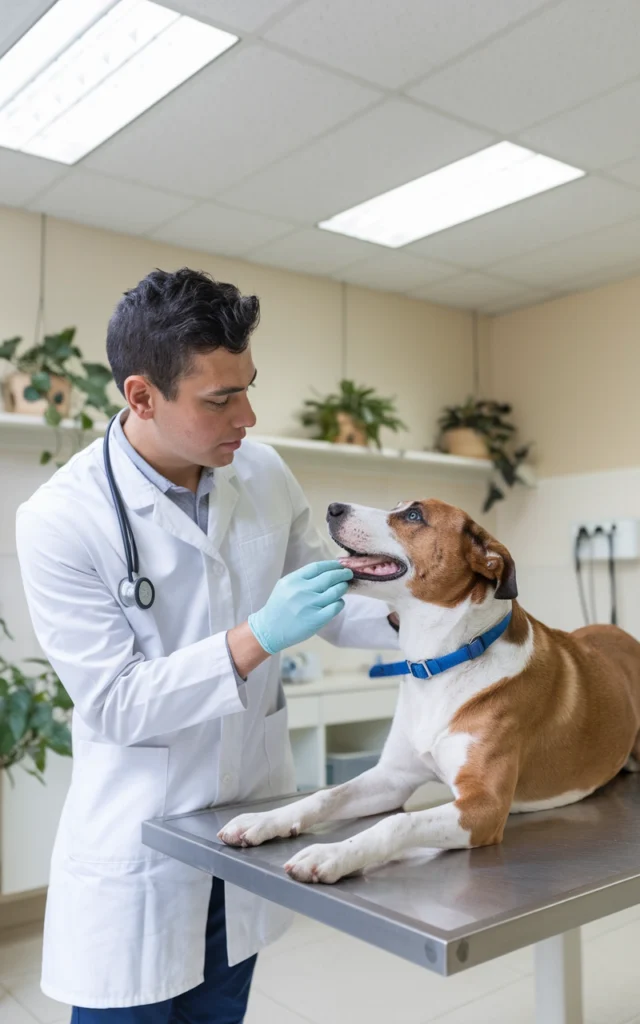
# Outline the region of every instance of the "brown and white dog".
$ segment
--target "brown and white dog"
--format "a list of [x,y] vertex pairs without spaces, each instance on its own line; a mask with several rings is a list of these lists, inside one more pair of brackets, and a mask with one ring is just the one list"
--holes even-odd
[[346,842],[310,845],[284,865],[289,874],[301,882],[331,882],[419,847],[447,849],[476,847],[500,843],[509,813],[555,808],[581,800],[612,779],[623,768],[640,769],[640,643],[615,626],[591,626],[570,634],[548,628],[519,607],[514,563],[508,551],[461,510],[434,499],[401,504],[390,513],[355,505],[330,505],[328,517],[330,536],[349,553],[342,561],[354,571],[353,589],[385,600],[400,616],[400,646],[409,661],[443,657],[491,629],[513,611],[508,628],[481,656],[426,680],[403,676],[396,713],[378,765],[349,782],[271,811],[237,816],[220,832],[220,838],[229,845],[255,846],[273,838],[294,836],[321,823],[399,810],[420,784],[437,779],[449,784],[454,800],[419,812],[393,814]]

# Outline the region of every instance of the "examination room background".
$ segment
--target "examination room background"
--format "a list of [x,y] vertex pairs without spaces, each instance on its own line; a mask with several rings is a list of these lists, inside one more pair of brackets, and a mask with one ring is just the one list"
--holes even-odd
[[[43,265],[45,331],[74,323],[86,358],[105,361],[104,328],[118,295],[155,265],[170,269],[185,265],[201,268],[262,298],[262,323],[253,343],[260,384],[253,393],[260,435],[290,434],[296,430],[295,414],[312,389],[329,392],[343,373],[397,397],[399,413],[409,429],[396,434],[382,432],[386,446],[419,450],[435,443],[437,417],[445,403],[461,402],[477,383],[482,392],[513,403],[521,439],[533,439],[537,488],[516,488],[486,516],[481,513],[486,484],[410,474],[308,465],[302,456],[290,463],[310,501],[321,530],[328,502],[339,499],[389,508],[401,499],[436,496],[464,507],[510,547],[517,563],[522,605],[556,627],[571,629],[582,624],[569,538],[572,522],[612,515],[640,518],[640,459],[637,443],[640,414],[634,392],[640,369],[636,324],[640,321],[640,278],[627,280],[491,318],[394,294],[212,255],[47,218],[43,252],[42,216],[17,209],[0,208],[0,295],[5,335],[32,336]],[[0,608],[10,612],[16,659],[33,654],[35,645],[20,581],[13,531],[15,509],[51,471],[38,465],[35,451],[21,451],[18,437],[3,431],[0,438]],[[15,829],[20,805],[35,806],[44,832],[52,832],[61,803],[50,794],[64,791],[70,764],[52,755],[46,789],[20,771],[15,789],[5,787],[2,818]],[[619,622],[640,636],[640,604],[635,597],[635,564],[618,567]],[[11,887],[18,892],[24,879],[47,875],[49,849],[25,844],[11,871]],[[338,650],[315,639],[307,645],[319,655],[323,670],[357,670],[370,663],[370,652]],[[601,618],[609,612],[605,565],[597,570]]]

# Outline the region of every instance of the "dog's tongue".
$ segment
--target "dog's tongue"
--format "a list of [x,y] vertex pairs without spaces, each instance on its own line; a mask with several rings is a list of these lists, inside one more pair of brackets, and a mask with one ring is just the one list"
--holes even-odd
[[398,570],[398,566],[396,562],[384,558],[380,556],[363,555],[341,557],[339,560],[343,566],[350,569],[355,572],[365,572],[368,574],[384,576],[395,574]]

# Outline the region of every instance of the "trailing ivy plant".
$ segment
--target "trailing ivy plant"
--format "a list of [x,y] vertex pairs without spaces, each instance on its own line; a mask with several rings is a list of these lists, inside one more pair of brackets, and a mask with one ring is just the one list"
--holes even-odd
[[[469,397],[463,405],[446,407],[438,420],[441,438],[449,431],[461,428],[470,428],[486,439],[489,456],[502,480],[511,489],[519,480],[518,471],[529,455],[532,445],[528,444],[513,448],[513,439],[516,432],[515,426],[505,418],[511,415],[512,409],[511,405],[490,400],[480,400]],[[483,511],[488,512],[493,505],[505,497],[505,492],[493,479],[489,484],[488,492]]]
[[[42,341],[18,354],[18,350],[23,340],[19,335],[0,343],[0,358],[8,361],[16,371],[29,374],[30,380],[24,391],[25,400],[32,401],[48,400],[43,419],[53,428],[58,427],[62,418],[59,408],[65,397],[61,392],[51,393],[53,377],[65,378],[82,398],[80,407],[73,417],[81,433],[80,443],[84,432],[92,429],[94,425],[93,412],[99,412],[109,418],[117,412],[119,407],[111,402],[107,393],[107,388],[113,378],[110,369],[102,364],[83,361],[81,350],[74,342],[76,327],[69,327],[58,333],[45,336]],[[58,455],[60,445],[58,436],[55,453],[48,450],[41,452],[40,463],[46,464]]]
[[[72,702],[57,675],[46,660],[37,658],[24,659],[24,663],[39,666],[33,675],[0,655],[0,769],[6,769],[10,780],[13,785],[12,767],[18,764],[28,773],[44,784],[47,752],[51,750],[62,756],[71,756],[72,751],[69,724]],[[13,640],[4,620],[0,618],[0,635]]]

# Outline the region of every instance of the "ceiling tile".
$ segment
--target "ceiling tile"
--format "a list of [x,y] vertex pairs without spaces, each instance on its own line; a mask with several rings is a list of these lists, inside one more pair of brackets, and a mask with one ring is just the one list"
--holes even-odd
[[331,274],[370,255],[377,255],[377,246],[316,228],[312,228],[295,232],[280,239],[266,244],[247,254],[248,260],[312,274]]
[[84,160],[85,166],[116,176],[202,198],[213,198],[214,194],[352,116],[378,98],[376,92],[257,45],[235,48],[207,67]]
[[535,305],[554,299],[565,293],[564,291],[557,291],[537,289],[524,292],[492,301],[486,305],[478,308],[478,312],[488,315],[498,315]]
[[265,37],[306,56],[387,87],[396,88],[422,75],[489,37],[495,32],[543,6],[544,0],[492,0],[491,4],[471,3],[467,0],[411,0],[403,3],[380,0],[310,0],[296,7],[265,33]]
[[633,186],[640,188],[640,155],[630,160],[621,163],[609,169],[609,175]]
[[640,120],[640,82],[635,81],[545,122],[520,134],[518,140],[533,148],[584,169],[598,169],[610,166],[634,155],[640,150],[640,142],[636,131],[629,129]]
[[291,225],[264,217],[258,214],[234,210],[209,202],[205,202],[192,207],[151,233],[152,237],[169,243],[193,248],[221,255],[241,256],[261,244],[291,231]]
[[523,25],[515,27],[493,42],[431,76],[410,91],[412,95],[445,111],[505,133],[519,131],[616,86],[640,73],[640,18],[637,0],[618,0],[613,4],[595,0],[564,0]]
[[493,276],[479,273],[466,273],[410,291],[412,296],[445,305],[473,310],[507,301],[524,303],[536,301],[537,295],[534,291],[524,287],[520,282],[504,280]]
[[406,252],[467,267],[485,267],[516,255],[640,215],[640,193],[621,185],[594,177],[587,177],[428,237],[407,247]]
[[640,263],[640,218],[630,221],[522,255],[495,265],[495,270],[525,283],[530,287],[555,288],[578,284],[597,275],[604,275],[610,280],[616,270]]
[[164,6],[215,26],[240,32],[253,32],[261,28],[269,20],[291,4],[291,0],[231,0],[155,0]]
[[67,169],[64,165],[58,163],[0,148],[0,205],[23,206],[45,189],[54,181],[66,173]]
[[0,0],[0,55],[2,55],[21,38],[24,33],[52,6],[55,0],[17,0]]
[[452,268],[443,265],[421,260],[400,251],[380,248],[379,252],[331,276],[350,283],[376,289],[407,293],[431,282],[452,275]]
[[609,284],[615,284],[628,278],[640,276],[640,255],[632,260],[619,265],[608,267],[604,266],[591,273],[582,273],[577,278],[567,281],[564,286],[562,294],[593,289]]
[[222,193],[220,197],[236,206],[295,220],[303,224],[313,223],[482,148],[494,141],[494,137],[423,109],[417,104],[401,99],[392,99],[381,104],[252,177],[245,182]]
[[142,234],[188,207],[193,202],[183,197],[116,180],[81,169],[73,169],[29,205],[30,209],[46,213],[60,218],[131,234]]

